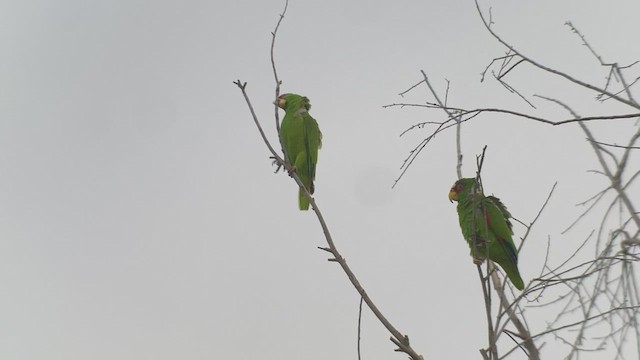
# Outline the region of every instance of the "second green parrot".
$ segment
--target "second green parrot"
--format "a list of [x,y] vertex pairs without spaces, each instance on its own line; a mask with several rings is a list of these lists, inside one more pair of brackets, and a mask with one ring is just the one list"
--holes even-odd
[[517,266],[518,260],[518,254],[512,238],[512,225],[510,221],[511,215],[501,201],[493,196],[485,196],[475,178],[464,178],[459,180],[454,184],[449,193],[449,200],[458,202],[457,209],[460,225],[463,235],[471,250],[471,255],[476,263],[481,262],[487,258],[497,263],[506,273],[510,280],[517,289],[522,290],[524,285]]
[[[308,98],[294,94],[284,94],[279,96],[276,102],[277,106],[285,110],[285,115],[282,121],[280,129],[280,136],[288,162],[293,168],[289,170],[296,173],[310,194],[314,193],[314,182],[316,171],[316,166],[318,159],[318,151],[322,145],[322,134],[315,119],[308,112],[311,106]],[[309,202],[306,197],[302,188],[300,188],[298,199],[300,210],[309,210]]]

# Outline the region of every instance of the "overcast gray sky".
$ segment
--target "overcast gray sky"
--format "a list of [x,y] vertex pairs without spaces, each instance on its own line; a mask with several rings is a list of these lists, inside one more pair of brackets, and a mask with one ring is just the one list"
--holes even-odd
[[[0,2],[0,359],[355,359],[358,296],[343,274],[317,247],[325,243],[314,213],[297,211],[297,188],[289,178],[274,169],[234,80],[248,81],[248,93],[272,141],[276,141],[273,119],[273,81],[269,59],[270,35],[285,1],[33,1]],[[387,103],[428,100],[423,88],[403,99],[396,95],[421,79],[419,69],[424,69],[441,92],[451,80],[450,105],[471,107],[494,106],[530,111],[524,103],[492,80],[480,83],[480,73],[492,58],[505,52],[485,31],[472,1],[291,1],[277,41],[276,57],[284,91],[307,95],[324,136],[317,172],[316,197],[340,249],[374,300],[426,359],[472,359],[486,343],[484,312],[479,282],[458,226],[455,207],[446,196],[456,177],[454,132],[443,133],[431,143],[395,189],[390,188],[408,151],[430,131],[424,128],[399,139],[403,129],[419,121],[443,120],[443,113],[381,108]],[[480,116],[463,127],[464,174],[473,176],[473,157],[488,145],[483,177],[486,191],[500,196],[515,216],[530,222],[556,180],[557,192],[521,254],[520,268],[526,283],[540,272],[549,234],[557,262],[593,229],[590,224],[564,235],[558,234],[581,212],[572,205],[601,190],[607,181],[586,171],[599,166],[577,125],[553,127],[503,116]],[[607,73],[563,23],[571,19],[606,60],[627,64],[638,59],[638,1],[481,1],[484,10],[491,6],[496,31],[523,52],[551,66],[601,86]],[[575,91],[556,79],[522,68],[509,79],[527,93],[555,96],[573,105],[582,115],[615,112],[615,108],[593,102],[594,93]],[[381,325],[365,310],[362,335],[363,359],[400,359]],[[634,122],[625,121],[599,129],[603,141],[624,141]],[[552,104],[537,101],[539,115],[566,119],[567,114]],[[545,329],[544,317],[531,322],[534,329]]]

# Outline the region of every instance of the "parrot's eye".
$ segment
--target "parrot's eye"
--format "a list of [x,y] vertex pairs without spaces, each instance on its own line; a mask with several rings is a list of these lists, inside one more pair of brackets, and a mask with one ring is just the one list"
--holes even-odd
[[460,183],[458,184],[456,184],[455,188],[456,192],[460,192],[464,187],[464,185]]

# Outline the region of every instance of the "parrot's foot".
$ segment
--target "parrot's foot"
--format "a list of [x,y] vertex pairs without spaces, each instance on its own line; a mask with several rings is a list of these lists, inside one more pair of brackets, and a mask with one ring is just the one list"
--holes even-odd
[[477,257],[473,257],[473,262],[475,265],[479,265],[483,263],[485,259],[486,258]]
[[297,172],[296,171],[296,167],[290,164],[284,160],[274,156],[271,156],[268,158],[272,159],[272,165],[277,165],[275,172],[276,173],[282,168],[283,168],[288,172],[289,176],[293,177],[293,173]]
[[272,162],[272,167],[273,165],[277,165],[276,170],[275,169],[274,173],[278,173],[283,166],[282,165],[278,160],[273,157],[269,157],[274,160]]

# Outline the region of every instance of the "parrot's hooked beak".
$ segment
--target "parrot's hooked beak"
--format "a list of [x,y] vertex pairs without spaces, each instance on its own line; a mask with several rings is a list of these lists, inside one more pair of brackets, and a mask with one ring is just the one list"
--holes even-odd
[[279,96],[273,103],[273,104],[283,109],[286,102],[286,101],[282,96]]
[[458,194],[455,190],[455,188],[452,188],[449,193],[448,196],[450,202],[457,201],[458,201]]

